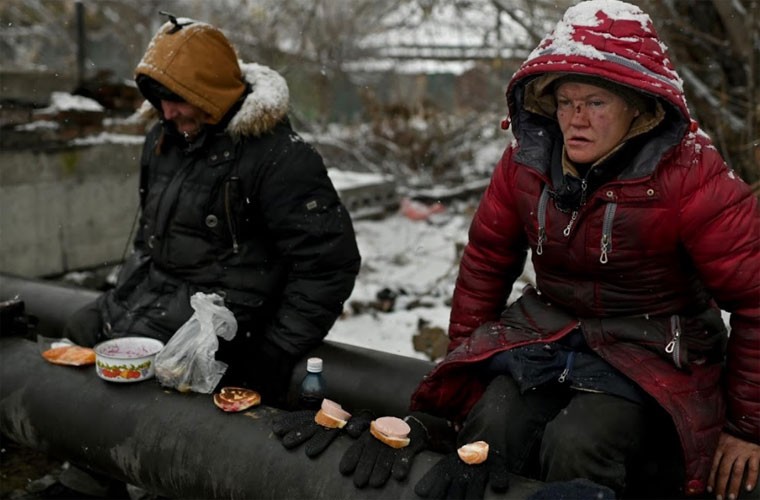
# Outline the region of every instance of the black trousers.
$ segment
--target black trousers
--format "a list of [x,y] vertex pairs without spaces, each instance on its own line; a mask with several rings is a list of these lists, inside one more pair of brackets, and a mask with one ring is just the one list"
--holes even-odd
[[75,312],[68,318],[63,330],[63,336],[71,340],[78,345],[87,347],[91,347],[100,341],[104,339],[102,335],[103,325],[97,299],[87,304]]
[[522,393],[510,375],[498,375],[489,385],[485,393],[469,414],[457,438],[457,446],[477,440],[487,441],[493,449],[504,457],[511,472],[548,482],[585,478],[613,489],[618,496],[641,498],[677,498],[683,483],[683,465],[679,443],[671,419],[655,404],[639,404],[617,396],[599,393],[577,391],[557,383],[546,384]]

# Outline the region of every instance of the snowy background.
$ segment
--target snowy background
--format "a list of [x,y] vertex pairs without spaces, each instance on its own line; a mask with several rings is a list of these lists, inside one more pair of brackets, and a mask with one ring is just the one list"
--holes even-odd
[[[473,135],[472,159],[457,166],[472,185],[464,185],[467,195],[450,197],[452,189],[428,184],[424,191],[426,199],[445,200],[428,204],[400,195],[398,209],[379,218],[367,219],[352,212],[362,264],[352,295],[345,304],[343,313],[327,336],[329,340],[405,356],[438,361],[445,352],[450,305],[462,250],[466,244],[470,221],[493,168],[512,134],[492,126],[501,116],[495,114],[491,120],[484,120],[484,129]],[[90,111],[98,109],[99,103],[88,98],[61,92],[51,94],[50,105],[36,113],[43,118],[26,125],[30,129],[56,125],[44,118],[62,111]],[[328,172],[337,190],[343,192],[385,181],[389,176],[379,173],[355,172],[328,167]],[[142,143],[144,136],[103,132],[71,140],[72,144],[80,146],[107,143]],[[302,134],[319,149],[319,144],[333,144],[345,139],[346,128],[335,125],[316,132]],[[90,280],[92,272],[68,272],[62,279],[81,285]],[[526,281],[533,282],[533,268],[528,264],[525,274],[514,286],[513,301]],[[378,298],[384,292],[390,292],[394,299],[391,307],[383,307]],[[114,285],[118,267],[111,270],[108,282]],[[424,128],[430,125],[421,121],[416,127]]]
[[[352,295],[327,339],[407,356],[436,359],[439,352],[430,346],[447,330],[450,301],[471,216],[477,205],[477,199],[461,200],[430,207],[403,198],[398,211],[380,220],[354,220],[363,263]],[[502,10],[490,2],[472,2],[468,9],[446,1],[429,8],[413,2],[388,11],[378,10],[378,21],[372,30],[356,30],[361,36],[351,40],[340,38],[349,46],[359,47],[372,57],[355,55],[342,62],[345,70],[392,68],[395,72],[417,74],[443,72],[461,74],[474,67],[473,56],[487,54],[504,59],[521,54],[535,46],[535,35],[545,33],[564,9],[560,3],[537,2],[537,9]],[[486,181],[510,136],[494,127],[503,116],[503,96],[494,96],[493,110],[476,113],[481,122],[467,121],[467,127],[455,129],[448,143],[455,150],[454,138],[459,139],[466,128],[477,128],[476,133],[465,138],[470,161],[456,163],[464,180]],[[304,137],[318,147],[343,143],[355,136],[367,137],[366,123],[350,125],[330,124],[319,129],[302,132]],[[96,101],[62,92],[52,92],[48,107],[35,110],[34,115],[46,116],[61,111],[97,112],[103,108]],[[304,41],[304,33],[291,26],[278,25],[274,41],[288,52],[307,53],[319,59],[318,43]],[[82,145],[115,142],[140,143],[142,136],[103,132],[73,140],[72,145]],[[365,172],[346,172],[332,169],[330,173],[338,190],[372,181]],[[335,4],[334,11],[325,7],[324,20],[340,17],[346,24],[369,22],[361,17],[355,19]],[[429,139],[423,130],[431,127],[433,121],[416,115],[409,120],[409,129],[419,133],[420,139]],[[391,311],[378,306],[378,293],[387,289],[396,297]],[[223,22],[242,49],[248,48],[232,18]],[[529,261],[524,274],[515,285],[512,300],[525,283],[535,280]],[[20,126],[26,130],[55,126],[51,121],[39,120]],[[421,170],[413,172],[434,189],[436,179]],[[211,17],[211,4],[202,3],[199,17]],[[397,175],[398,184],[421,185],[410,180],[408,175]],[[399,168],[397,173],[407,174],[408,170]],[[355,143],[346,149],[356,151]],[[426,162],[441,159],[425,157]],[[152,23],[159,22],[152,13]]]
[[[480,195],[477,190],[470,198],[427,204],[407,198],[401,198],[398,210],[381,218],[367,219],[355,218],[354,223],[362,264],[352,295],[345,304],[344,312],[327,336],[329,340],[415,358],[437,360],[444,353],[451,300],[462,250],[467,242],[467,232]],[[508,132],[494,133],[483,130],[471,164],[461,166],[463,171],[470,171],[483,190],[491,171],[511,137]],[[382,174],[352,172],[331,168],[327,170],[336,189],[342,191],[379,182],[384,179]],[[98,108],[97,101],[56,91],[44,113],[74,109],[89,110]],[[72,144],[85,145],[113,142],[141,143],[144,136],[102,133],[73,140]],[[338,127],[329,127],[317,136],[303,134],[315,143],[335,143],[344,132]],[[512,301],[526,282],[534,282],[532,266],[528,263],[523,277],[515,283]],[[64,275],[63,280],[82,285],[91,275],[87,272],[72,272]],[[390,291],[394,298],[392,307],[384,309],[377,298],[384,291]],[[432,187],[425,192],[429,199],[448,194],[441,188]],[[112,269],[108,282],[114,284],[117,268]],[[37,121],[29,124],[30,129],[49,122]]]
[[[460,251],[466,243],[472,206],[456,204],[421,220],[412,220],[402,212],[378,221],[356,221],[355,227],[363,264],[352,295],[346,305],[344,315],[336,323],[326,339],[406,356],[427,359],[438,359],[444,348],[450,310],[449,305],[458,270]],[[376,301],[378,292],[386,288],[397,294],[393,310],[386,312],[366,305]],[[534,282],[532,267],[529,262],[524,274],[514,285],[511,301],[526,282]],[[420,345],[430,348],[423,352]],[[415,350],[415,336],[419,346]]]

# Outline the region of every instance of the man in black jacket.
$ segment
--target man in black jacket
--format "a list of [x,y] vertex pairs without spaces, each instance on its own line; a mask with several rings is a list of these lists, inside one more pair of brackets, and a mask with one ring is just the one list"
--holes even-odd
[[128,335],[149,336],[166,342],[193,314],[189,299],[195,292],[218,293],[238,320],[238,331],[232,342],[221,341],[217,358],[230,364],[222,383],[243,385],[261,391],[264,401],[275,401],[285,393],[295,361],[321,342],[340,313],[352,290],[361,263],[351,219],[329,179],[321,156],[292,130],[287,115],[289,95],[286,81],[275,71],[257,64],[240,64],[231,42],[216,28],[201,22],[171,17],[154,37],[136,70],[136,82],[146,101],[140,111],[159,120],[148,132],[142,153],[140,189],[141,215],[132,253],[122,267],[116,287],[71,318],[64,334],[80,345],[93,345],[100,340]]

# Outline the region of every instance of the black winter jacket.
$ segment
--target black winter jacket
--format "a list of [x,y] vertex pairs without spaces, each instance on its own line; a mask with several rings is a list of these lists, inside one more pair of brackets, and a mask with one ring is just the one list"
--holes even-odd
[[[287,89],[283,79],[270,69],[255,64],[242,66],[251,89],[222,122],[210,128],[191,144],[160,122],[147,135],[141,162],[141,217],[133,254],[124,265],[116,288],[101,297],[106,336],[143,335],[166,341],[193,314],[188,298],[197,291],[219,293],[239,321],[238,335],[260,339],[292,356],[300,356],[321,342],[335,321],[352,289],[361,263],[351,220],[332,184],[319,154],[293,131],[284,112],[287,107]],[[260,119],[257,92],[268,90],[265,86],[284,85],[284,102],[278,103],[279,115],[268,128],[250,123]],[[261,133],[245,133],[253,128]]]

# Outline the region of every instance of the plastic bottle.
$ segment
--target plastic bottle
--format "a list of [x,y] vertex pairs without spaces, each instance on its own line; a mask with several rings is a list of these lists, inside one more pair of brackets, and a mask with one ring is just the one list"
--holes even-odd
[[302,409],[315,410],[319,410],[321,404],[326,392],[326,385],[322,375],[323,361],[321,358],[314,357],[307,359],[307,373],[301,382],[299,398],[299,405]]

